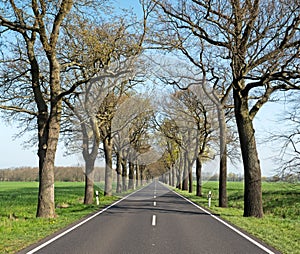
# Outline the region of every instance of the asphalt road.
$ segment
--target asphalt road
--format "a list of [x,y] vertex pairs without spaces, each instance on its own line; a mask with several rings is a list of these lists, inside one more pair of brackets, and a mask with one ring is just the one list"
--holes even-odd
[[61,235],[57,235],[49,241],[44,242],[29,249],[24,250],[19,253],[61,254],[65,253],[76,254],[94,253],[101,254],[145,254],[149,253],[153,254],[158,253],[162,254],[177,253],[181,254],[218,253],[222,254],[271,253],[275,253],[232,228],[228,224],[224,223],[217,217],[207,213],[170,190],[162,184],[158,182],[154,182],[131,195],[79,225],[66,231]]

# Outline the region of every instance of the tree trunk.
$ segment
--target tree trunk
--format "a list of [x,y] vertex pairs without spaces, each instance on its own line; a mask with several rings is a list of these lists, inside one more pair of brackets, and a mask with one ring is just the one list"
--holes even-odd
[[183,160],[182,156],[180,156],[179,161],[180,159],[179,164],[177,171],[177,181],[176,188],[181,189],[182,189],[182,179],[181,181],[182,176],[182,172]]
[[135,169],[136,173],[136,189],[139,185],[139,183],[140,171],[139,173],[140,169],[140,168],[138,164],[135,164],[135,167],[136,171]]
[[227,201],[228,203],[227,196],[227,128],[224,109],[221,105],[221,107],[218,107],[218,119],[220,131],[220,135],[219,139],[220,145],[220,160],[219,179],[219,207],[227,207]]
[[189,186],[189,193],[192,193],[193,191],[193,181],[192,168],[192,164],[194,163],[189,160],[188,163],[188,170]]
[[123,158],[121,162],[122,166],[122,179],[123,191],[127,191],[127,163],[126,159]]
[[128,189],[134,189],[134,163],[130,161],[129,164],[129,176]]
[[201,157],[199,154],[196,161],[196,196],[197,196],[201,197],[202,195],[202,166]]
[[105,156],[105,188],[104,195],[107,196],[112,196],[112,181],[113,183],[112,174],[112,151],[113,149],[111,139],[110,137],[106,137],[104,140],[103,144]]
[[121,156],[119,152],[117,152],[116,157],[117,155],[116,164],[116,168],[117,178],[117,182],[116,193],[121,193],[122,191],[122,177],[121,166],[122,168],[121,163]]
[[189,178],[188,172],[189,174],[188,169],[188,156],[186,151],[184,152],[183,165],[184,169],[183,170],[182,188],[182,190],[188,190],[188,176]]
[[172,165],[172,170],[171,168],[172,172],[172,181],[171,185],[174,187],[175,187],[176,175],[175,171],[175,167],[176,166]]
[[[100,143],[100,134],[98,124],[96,118],[93,116],[89,116],[90,120],[90,127],[92,127],[93,134],[92,139],[92,143],[88,134],[88,126],[82,118],[80,114],[77,114],[77,116],[81,123],[82,141],[82,154],[85,161],[85,191],[84,204],[92,204],[94,201],[94,169]],[[76,115],[76,110],[74,112]],[[89,147],[92,145],[92,148]]]
[[255,136],[255,132],[252,120],[249,115],[248,98],[244,96],[240,96],[238,91],[234,90],[235,113],[240,142],[243,161],[244,167],[245,187],[244,194],[244,216],[248,217],[252,216],[260,218],[263,217],[262,195],[261,184],[261,172],[259,160],[256,145]]
[[86,159],[85,160],[85,191],[84,204],[88,205],[89,204],[93,204],[94,200],[94,167],[95,159],[93,158],[88,158]]
[[58,62],[55,57],[52,57],[50,63],[50,76],[51,98],[51,112],[46,122],[42,118],[38,118],[39,138],[39,148],[38,152],[39,160],[39,188],[37,212],[36,217],[52,218],[56,216],[55,212],[54,189],[54,168],[55,158],[57,147],[60,131],[60,126],[62,106],[62,100],[57,98],[60,94],[61,89],[60,84],[60,67]]
[[145,181],[145,165],[140,165],[140,176],[141,186],[143,186]]
[[39,184],[38,203],[36,216],[46,218],[52,218],[56,217],[55,211],[54,190],[54,162],[55,158],[56,146],[53,139],[51,143],[48,138],[48,146],[46,140],[45,143],[39,144],[39,149],[38,153],[39,157]]

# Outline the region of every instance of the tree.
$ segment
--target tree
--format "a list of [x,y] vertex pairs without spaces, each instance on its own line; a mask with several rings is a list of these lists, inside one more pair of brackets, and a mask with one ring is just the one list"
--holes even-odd
[[[60,129],[60,125],[62,106],[62,98],[67,94],[71,93],[76,87],[76,85],[63,89],[61,85],[61,79],[60,75],[61,65],[57,56],[57,47],[59,39],[59,33],[64,20],[69,13],[73,5],[73,0],[63,0],[60,4],[52,3],[47,4],[43,1],[32,0],[31,4],[21,2],[16,3],[12,0],[1,4],[5,13],[1,13],[0,17],[1,33],[9,32],[9,35],[18,37],[17,44],[23,47],[18,50],[23,57],[15,60],[21,64],[24,60],[29,65],[23,75],[13,77],[8,73],[2,73],[2,87],[6,92],[2,93],[1,99],[2,109],[7,110],[12,110],[19,113],[27,113],[37,119],[38,139],[39,173],[39,189],[37,213],[37,217],[55,217],[54,192],[54,164],[55,156]],[[47,61],[49,75],[47,79],[48,84],[45,84],[40,78],[40,61],[37,45],[42,50]],[[16,84],[19,85],[25,89],[30,91],[34,98],[33,107],[26,105],[26,97],[22,92],[22,88],[14,93],[11,88]],[[21,79],[28,73],[30,76],[31,84],[23,83]],[[11,57],[10,53],[5,52],[9,59]],[[12,59],[6,62],[13,63]],[[19,101],[23,102],[21,104],[17,103]],[[18,40],[22,40],[23,44]]]
[[299,125],[300,123],[299,114],[300,109],[299,104],[299,96],[294,96],[288,100],[287,108],[282,115],[279,120],[280,123],[284,123],[285,125],[284,129],[280,128],[269,136],[267,141],[273,143],[275,148],[278,153],[278,156],[275,160],[278,166],[276,169],[278,173],[277,174],[281,179],[296,178],[300,176],[300,147],[299,149],[300,135]]
[[297,56],[299,52],[299,40],[298,33],[300,20],[299,15],[300,9],[298,1],[289,2],[272,0],[267,2],[258,0],[248,1],[193,1],[180,1],[174,5],[169,1],[154,1],[171,24],[177,29],[184,29],[188,35],[195,36],[201,44],[223,64],[231,67],[230,78],[227,85],[232,86],[233,92],[235,116],[239,135],[244,168],[245,181],[244,204],[244,216],[263,217],[261,183],[261,172],[256,145],[253,120],[258,111],[269,99],[275,91],[298,88],[299,78],[299,61]]
[[[210,158],[210,153],[212,153],[209,148],[210,144],[213,140],[213,133],[215,129],[214,116],[215,112],[213,103],[205,98],[203,91],[199,90],[199,86],[190,86],[187,90],[176,92],[175,96],[186,108],[188,114],[192,119],[194,123],[195,127],[197,133],[196,140],[195,152],[191,151],[190,152],[194,153],[194,158],[196,161],[196,179],[197,183],[196,188],[196,196],[202,196],[202,183],[201,179],[202,169],[202,162]],[[192,175],[190,171],[190,185],[193,183]]]
[[[102,141],[107,141],[104,127],[111,119],[103,120],[109,113],[113,117],[113,110],[108,105],[110,99],[113,107],[117,107],[117,103],[111,95],[115,93],[119,93],[116,97],[122,97],[129,87],[134,86],[132,81],[129,85],[129,80],[134,78],[136,67],[137,57],[140,50],[140,37],[127,30],[130,24],[125,24],[123,17],[118,17],[119,21],[115,23],[91,23],[85,20],[79,20],[74,24],[70,25],[69,31],[70,35],[66,41],[67,48],[64,53],[68,57],[69,61],[76,63],[76,70],[71,69],[72,73],[68,70],[71,79],[76,80],[87,76],[91,78],[77,90],[78,96],[65,99],[65,101],[79,122],[73,126],[73,129],[80,126],[82,143],[82,152],[86,167],[86,180],[85,203],[89,204],[93,202],[94,187],[94,165],[98,154],[99,146]],[[111,141],[105,143],[104,149],[108,167],[107,170],[112,167]],[[69,117],[65,120],[69,121]]]
[[[122,162],[123,170],[123,188],[126,189],[125,177],[127,177],[127,166],[126,162],[128,162],[129,176],[128,189],[134,189],[134,170],[136,167],[136,178],[139,177],[138,180],[143,177],[142,171],[144,167],[143,166],[149,164],[148,160],[154,160],[148,152],[149,148],[147,133],[150,126],[150,120],[153,114],[153,108],[148,98],[138,94],[128,94],[127,98],[124,96],[117,110],[112,123],[112,130],[114,138],[114,144],[117,157],[121,157],[118,160]],[[117,171],[120,175],[120,169],[117,168]],[[118,180],[117,186],[121,184]],[[117,162],[117,166],[121,166]],[[139,169],[135,166],[140,166]],[[135,182],[138,184],[138,181]]]

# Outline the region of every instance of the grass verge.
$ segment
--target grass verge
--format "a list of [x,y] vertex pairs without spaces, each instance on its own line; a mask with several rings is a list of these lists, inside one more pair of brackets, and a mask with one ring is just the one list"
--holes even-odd
[[100,192],[100,205],[83,205],[84,189],[84,182],[59,182],[55,183],[55,198],[57,218],[49,219],[35,218],[36,211],[38,190],[38,182],[0,182],[0,253],[7,254],[14,253],[61,229],[82,218],[89,214],[94,212],[116,201],[119,197],[115,196],[109,197],[104,197],[101,185],[97,184],[94,188]]
[[280,183],[263,183],[263,201],[264,217],[261,219],[243,217],[243,182],[229,182],[227,186],[228,198],[228,208],[222,208],[218,207],[218,182],[207,182],[203,184],[203,197],[198,197],[193,193],[189,193],[185,191],[176,190],[176,191],[189,199],[205,208],[208,208],[207,194],[211,190],[213,195],[210,210],[212,213],[217,214],[222,218],[239,227],[273,247],[281,252],[285,254],[300,254],[300,248],[300,184]]

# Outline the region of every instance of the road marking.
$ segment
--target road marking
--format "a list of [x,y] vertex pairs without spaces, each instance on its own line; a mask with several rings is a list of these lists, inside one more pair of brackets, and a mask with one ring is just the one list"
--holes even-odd
[[122,201],[126,199],[132,195],[145,188],[149,186],[147,185],[142,188],[133,192],[112,204],[95,214],[88,218],[84,220],[72,227],[58,235],[52,238],[46,242],[27,252],[26,254],[32,254],[36,252],[50,244],[60,238],[72,231],[89,221],[99,215],[103,213],[109,209]]
[[176,194],[182,198],[196,207],[212,217],[232,230],[255,245],[263,250],[269,254],[274,254],[276,253],[272,251],[258,242],[253,239],[240,231],[226,222],[219,218],[203,208],[193,202],[180,194],[172,190],[172,192]]
[[156,215],[153,215],[152,218],[152,226],[156,226]]
[[153,205],[156,206],[156,202],[154,201]]
[[156,198],[156,195],[154,195],[154,198]]

